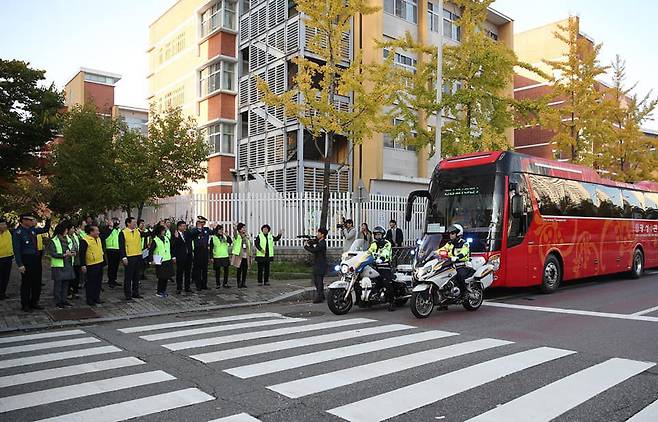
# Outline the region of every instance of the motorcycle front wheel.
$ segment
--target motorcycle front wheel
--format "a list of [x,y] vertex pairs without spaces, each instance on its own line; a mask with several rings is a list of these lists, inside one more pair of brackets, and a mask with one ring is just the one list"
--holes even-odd
[[484,296],[482,286],[478,283],[474,283],[471,288],[471,293],[464,299],[463,306],[466,309],[470,311],[474,311],[478,309],[482,305]]
[[352,294],[349,294],[345,300],[346,290],[344,289],[330,289],[328,294],[328,298],[327,303],[329,308],[334,314],[339,315],[343,315],[349,312],[353,305]]
[[417,292],[412,293],[411,301],[411,305],[410,307],[412,312],[415,317],[420,319],[429,317],[433,310],[435,305],[433,296],[428,289],[423,291]]

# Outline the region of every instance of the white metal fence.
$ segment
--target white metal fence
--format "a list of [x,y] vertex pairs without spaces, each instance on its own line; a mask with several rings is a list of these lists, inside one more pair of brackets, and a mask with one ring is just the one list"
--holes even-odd
[[[322,200],[322,193],[303,192],[299,193],[246,193],[182,195],[159,200],[155,206],[147,207],[143,210],[142,217],[147,223],[154,223],[161,219],[183,220],[189,223],[193,222],[198,214],[207,218],[211,227],[218,223],[230,226],[241,222],[246,223],[249,233],[257,233],[263,224],[269,224],[275,234],[283,228],[284,234],[279,245],[286,247],[301,247],[304,241],[296,237],[303,234],[314,235],[319,225]],[[387,195],[371,195],[369,203],[357,204],[352,203],[351,193],[332,193],[329,202],[328,247],[338,247],[343,244],[337,226],[344,219],[353,218],[357,230],[361,222],[367,223],[371,231],[377,224],[388,228],[389,220],[394,219],[403,231],[406,245],[411,245],[423,232],[426,204],[425,199],[417,200],[413,208],[412,219],[409,223],[404,220],[407,197]]]

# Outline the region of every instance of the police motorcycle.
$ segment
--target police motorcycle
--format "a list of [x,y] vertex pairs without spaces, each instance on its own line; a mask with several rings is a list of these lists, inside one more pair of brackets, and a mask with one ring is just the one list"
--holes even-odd
[[[328,286],[327,304],[330,310],[337,315],[343,315],[349,312],[354,304],[360,307],[366,307],[376,304],[387,303],[385,290],[381,276],[376,270],[377,258],[368,251],[369,245],[365,239],[357,239],[352,244],[349,250],[342,255],[341,263],[334,268],[341,275],[341,279]],[[404,305],[411,296],[412,285],[410,280],[396,280],[394,275],[392,285],[395,290],[395,305],[400,306]]]
[[410,308],[414,316],[418,318],[428,318],[436,306],[461,305],[469,311],[474,311],[480,308],[484,299],[484,290],[493,284],[494,272],[500,267],[500,255],[494,255],[488,261],[479,256],[474,257],[464,265],[472,269],[471,275],[465,279],[466,291],[463,297],[456,281],[457,271],[455,264],[446,251],[437,251],[442,235],[433,234],[425,236],[416,253],[414,269],[412,273],[413,285]]

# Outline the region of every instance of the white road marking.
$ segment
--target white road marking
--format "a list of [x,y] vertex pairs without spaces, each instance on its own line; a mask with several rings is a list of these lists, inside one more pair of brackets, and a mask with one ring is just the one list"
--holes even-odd
[[117,422],[179,408],[213,400],[215,400],[215,398],[195,388],[186,389],[142,398],[72,413],[41,420],[37,422],[86,422],[90,421],[99,422]]
[[526,420],[536,422],[548,422],[612,387],[654,366],[654,363],[642,362],[624,359],[614,358],[578,372],[515,399],[505,404],[471,419],[467,422],[502,422]]
[[48,338],[52,338],[68,336],[86,334],[84,331],[76,329],[77,330],[58,331],[26,335],[6,337],[0,337],[0,344],[23,341],[28,341],[41,339]]
[[210,421],[208,422],[260,422],[260,420],[249,415],[249,414],[245,413],[241,413],[239,414],[238,414]]
[[512,344],[512,342],[494,339],[480,339],[415,353],[372,363],[296,380],[267,387],[269,389],[290,398],[298,398],[379,377],[459,356],[505,345]]
[[652,403],[626,421],[627,422],[654,422],[658,420],[658,399]]
[[130,327],[117,330],[124,333],[132,333],[182,327],[188,327],[197,325],[212,324],[217,323],[239,321],[249,319],[264,318],[283,317],[277,313],[271,313],[266,313],[243,314],[227,317],[223,317],[184,321],[170,323],[166,323],[142,326]]
[[491,360],[452,372],[382,394],[329,410],[328,412],[343,419],[354,422],[377,422],[394,417],[466,391],[528,368],[575,353],[576,352],[546,347],[541,347]]
[[270,326],[274,325],[289,324],[306,321],[306,319],[300,318],[285,318],[281,319],[267,320],[243,323],[206,327],[169,332],[140,336],[140,338],[149,341],[155,341],[196,335],[249,328]]
[[279,329],[253,332],[217,337],[181,342],[162,345],[168,349],[174,351],[229,343],[257,339],[318,330],[341,327],[351,325],[375,322],[374,320],[362,318],[355,318],[308,325],[289,327]]
[[0,377],[0,388],[37,382],[47,380],[67,377],[71,376],[115,369],[144,364],[146,363],[134,357],[121,358],[69,366],[30,372]]
[[34,364],[39,363],[63,360],[67,359],[97,355],[123,351],[115,346],[103,346],[94,348],[80,349],[70,351],[32,356],[6,360],[0,360],[0,369]]
[[484,301],[483,305],[502,308],[516,309],[539,312],[544,312],[565,314],[585,316],[637,321],[654,322],[658,322],[658,317],[651,317],[639,315],[632,315],[581,310],[533,306],[504,303],[494,302],[488,302]]
[[638,315],[643,315],[654,312],[654,311],[658,311],[658,306],[656,306],[654,307],[636,312],[631,315],[633,315],[640,316]]
[[228,369],[223,371],[240,378],[248,378],[329,361],[388,349],[411,344],[443,338],[456,335],[455,333],[450,333],[438,331],[426,331],[403,336],[394,337],[332,349],[267,361]]
[[177,379],[175,377],[163,371],[152,371],[150,372],[134,374],[61,387],[26,393],[13,396],[9,396],[0,398],[0,412],[8,412],[14,410],[32,407],[50,403],[104,393]]
[[291,349],[301,347],[328,343],[372,335],[416,328],[417,327],[401,324],[392,324],[390,325],[362,328],[315,336],[261,344],[205,353],[191,356],[194,359],[207,363],[233,359],[238,358],[271,352]]
[[0,355],[4,355],[25,352],[41,350],[47,349],[94,343],[100,342],[101,340],[91,337],[83,337],[81,338],[49,342],[37,343],[16,346],[0,348]]

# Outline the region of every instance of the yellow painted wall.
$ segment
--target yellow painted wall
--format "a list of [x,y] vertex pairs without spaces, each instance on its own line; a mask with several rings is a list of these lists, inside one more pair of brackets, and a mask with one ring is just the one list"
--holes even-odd
[[[514,34],[513,39],[514,50],[519,60],[530,64],[538,68],[551,76],[552,71],[550,67],[543,63],[544,60],[556,60],[564,57],[567,52],[567,45],[554,37],[555,32],[562,32],[559,26],[568,27],[569,18],[563,20],[555,22],[536,28],[526,31]],[[541,78],[535,74],[523,69],[518,69],[518,74],[536,80]],[[577,16],[570,19],[578,20]]]
[[64,88],[65,96],[65,102],[66,106],[70,108],[76,105],[83,104],[85,99],[83,98],[84,92],[84,72],[78,72],[76,76],[70,81],[66,84]]

